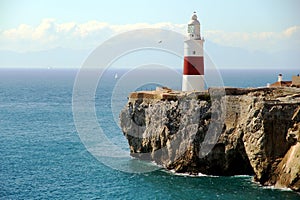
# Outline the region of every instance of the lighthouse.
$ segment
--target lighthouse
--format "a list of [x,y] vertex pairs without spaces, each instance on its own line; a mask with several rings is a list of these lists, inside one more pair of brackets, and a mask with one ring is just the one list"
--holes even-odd
[[184,57],[182,87],[182,91],[204,91],[204,69],[203,46],[204,40],[205,39],[201,38],[200,29],[200,23],[197,18],[196,12],[194,12],[188,25],[187,32],[187,40],[184,41]]

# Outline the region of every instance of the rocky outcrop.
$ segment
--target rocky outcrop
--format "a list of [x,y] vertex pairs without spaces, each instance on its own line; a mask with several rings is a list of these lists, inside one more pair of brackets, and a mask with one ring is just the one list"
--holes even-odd
[[[275,171],[271,173],[271,183],[274,184],[275,182],[275,187],[281,188],[282,187],[288,187],[294,190],[299,191],[300,189],[300,123],[296,124],[295,124],[293,128],[289,129],[287,139],[292,145],[281,161],[276,167]],[[299,108],[298,111],[299,113]]]
[[120,121],[123,132],[128,140],[132,156],[142,159],[154,161],[168,169],[172,169],[178,172],[187,172],[192,174],[201,173],[215,175],[234,175],[243,174],[254,175],[255,180],[264,185],[274,185],[278,187],[288,187],[296,191],[300,191],[300,89],[294,88],[263,88],[249,89],[228,88],[224,89],[211,89],[207,92],[179,92],[167,90],[162,90],[146,92],[137,92],[130,94],[128,103],[120,114]]

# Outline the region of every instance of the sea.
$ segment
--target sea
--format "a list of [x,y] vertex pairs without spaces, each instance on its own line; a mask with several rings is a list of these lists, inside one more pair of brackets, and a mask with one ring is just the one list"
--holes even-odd
[[[271,187],[264,187],[254,182],[252,176],[234,176],[230,177],[208,176],[202,174],[198,176],[190,176],[186,174],[176,174],[157,167],[147,171],[128,171],[128,163],[133,161],[133,158],[123,160],[117,165],[112,165],[96,156],[97,152],[89,148],[74,119],[74,84],[81,84],[79,78],[81,70],[77,69],[16,69],[2,68],[0,72],[0,199],[126,199],[227,199],[283,199],[287,200],[300,199],[299,194],[287,189],[275,189]],[[142,83],[151,72],[144,70],[145,74],[130,76],[131,70],[121,69],[110,69],[101,71],[94,95],[94,100],[89,104],[95,107],[95,116],[103,131],[104,135],[99,135],[99,140],[105,138],[124,152],[129,152],[128,144],[118,124],[118,114],[127,101],[128,91],[141,90],[151,90],[162,83],[154,81]],[[219,71],[218,77],[222,79],[224,86],[233,87],[263,87],[270,83],[276,82],[278,73],[283,73],[283,79],[289,80],[292,76],[300,73],[300,69],[291,69],[272,70],[258,69],[254,70],[228,69]],[[154,74],[169,79],[168,72],[155,70]],[[175,80],[168,87],[180,89],[180,78]],[[134,83],[134,76],[141,81],[134,87],[128,86],[126,91],[125,83]],[[142,168],[146,165],[155,165],[151,163],[135,162],[135,169]],[[101,148],[101,153],[113,151],[108,144],[107,148]],[[118,161],[118,154],[113,158]],[[109,155],[105,159],[110,160]]]

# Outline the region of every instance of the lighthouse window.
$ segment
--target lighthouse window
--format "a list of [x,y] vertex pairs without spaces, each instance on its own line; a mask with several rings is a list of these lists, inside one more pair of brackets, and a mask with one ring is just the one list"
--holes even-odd
[[194,33],[195,28],[194,25],[188,25],[188,33]]
[[194,56],[196,53],[196,51],[193,51]]

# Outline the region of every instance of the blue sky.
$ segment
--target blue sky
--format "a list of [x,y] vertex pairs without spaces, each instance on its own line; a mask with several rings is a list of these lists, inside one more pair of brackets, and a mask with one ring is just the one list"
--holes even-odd
[[[266,54],[271,58],[276,54],[288,55],[291,53],[300,52],[300,13],[298,9],[300,5],[300,0],[192,0],[186,1],[172,0],[130,0],[124,1],[120,0],[98,1],[87,0],[83,1],[59,0],[0,0],[0,51],[6,51],[22,53],[44,51],[59,48],[90,51],[102,42],[119,33],[140,28],[153,27],[173,30],[185,34],[186,26],[193,11],[197,11],[201,23],[202,33],[206,40],[215,45],[205,45],[209,48],[213,47],[219,48],[221,52],[224,47],[237,48],[251,53],[259,51]],[[293,63],[300,62],[298,56],[293,56]]]
[[31,25],[38,25],[43,18],[52,18],[56,19],[61,23],[73,21],[81,23],[91,20],[97,20],[113,24],[127,24],[144,22],[149,23],[167,22],[176,23],[186,23],[188,17],[193,11],[197,11],[200,18],[207,29],[219,29],[227,31],[279,31],[286,28],[300,23],[300,14],[299,10],[300,4],[299,0],[203,0],[178,1],[164,0],[130,0],[126,1],[122,0],[98,1],[84,0],[86,1],[56,0],[0,0],[0,9],[1,29],[13,28],[23,23]]

